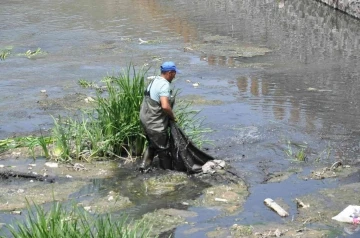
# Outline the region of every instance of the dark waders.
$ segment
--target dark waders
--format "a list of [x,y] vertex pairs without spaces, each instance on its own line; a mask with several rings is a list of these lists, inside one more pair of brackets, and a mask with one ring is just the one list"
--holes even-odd
[[[143,156],[143,160],[140,166],[140,171],[146,172],[149,168],[155,156],[158,155],[159,160],[159,164],[162,169],[173,169],[172,157],[170,153],[169,146],[169,130],[168,132],[169,119],[168,115],[163,111],[160,104],[156,101],[150,98],[150,90],[154,80],[153,80],[148,88],[144,93],[144,98],[141,107],[140,114],[140,118],[142,126],[143,126],[148,143],[148,147],[147,147]],[[170,103],[173,105],[173,102]]]

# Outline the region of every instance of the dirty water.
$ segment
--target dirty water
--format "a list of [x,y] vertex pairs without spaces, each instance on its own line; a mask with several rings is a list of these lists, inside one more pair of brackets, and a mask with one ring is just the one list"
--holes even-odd
[[[143,196],[123,188],[127,193],[118,193],[117,186],[135,187],[142,181],[133,171],[122,170],[112,178],[84,179],[85,185],[77,191],[69,192],[69,197],[84,200],[85,206],[92,206],[81,194],[91,193],[100,194],[98,204],[107,196],[118,196],[125,201],[125,210],[138,216],[160,210],[156,217],[167,217],[172,211],[161,210],[171,208],[196,212],[197,216],[186,215],[167,232],[177,237],[211,237],[214,231],[240,236],[237,232],[249,232],[244,226],[251,225],[263,232],[256,224],[269,224],[268,228],[289,229],[299,215],[294,201],[295,197],[310,196],[320,191],[359,182],[357,168],[360,161],[359,89],[360,67],[360,25],[358,20],[313,0],[261,1],[221,1],[205,0],[192,2],[180,0],[119,1],[109,0],[97,2],[63,0],[54,2],[39,0],[30,3],[20,0],[6,0],[1,3],[0,20],[7,23],[0,25],[0,49],[12,46],[12,54],[4,61],[0,61],[0,139],[49,130],[52,125],[51,115],[73,115],[86,104],[84,99],[95,94],[77,85],[79,78],[98,83],[104,76],[117,73],[131,61],[138,67],[144,65],[151,66],[154,74],[161,61],[174,60],[182,71],[173,84],[181,90],[181,97],[193,103],[205,120],[205,126],[214,130],[205,137],[214,141],[205,147],[210,154],[229,163],[249,186],[249,194],[242,208],[235,214],[225,214],[216,208],[180,205],[184,200],[202,197],[206,184],[189,181],[178,190],[166,191],[169,195],[159,199],[156,194]],[[330,231],[330,237],[352,236],[344,224],[323,223],[316,221],[305,227]],[[332,165],[336,160],[350,166],[346,173],[322,179],[311,179],[312,174]],[[266,197],[271,197],[289,209],[290,217],[282,218],[262,204]],[[352,200],[342,199],[335,192],[337,205],[327,216],[334,216]],[[31,58],[24,55],[28,50],[34,51],[39,48],[47,54]],[[307,162],[298,162],[294,157],[303,148]],[[0,216],[0,223],[14,217],[3,211]],[[22,163],[22,160],[10,160],[9,163]],[[322,237],[320,233],[311,237]],[[348,196],[357,196],[349,192]]]

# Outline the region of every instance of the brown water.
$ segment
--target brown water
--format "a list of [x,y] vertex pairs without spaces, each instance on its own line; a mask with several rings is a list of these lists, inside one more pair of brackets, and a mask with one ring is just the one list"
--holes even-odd
[[[50,128],[52,124],[51,115],[57,115],[70,108],[75,112],[76,106],[89,93],[77,85],[78,80],[98,81],[104,76],[118,72],[131,61],[138,66],[147,65],[153,66],[154,73],[162,61],[169,60],[175,61],[182,70],[174,84],[181,89],[184,98],[196,95],[207,100],[219,100],[222,104],[215,103],[195,104],[205,118],[205,124],[215,131],[207,136],[214,140],[208,152],[219,158],[226,160],[247,178],[253,189],[242,216],[247,222],[276,220],[272,213],[257,211],[257,204],[263,200],[263,196],[270,197],[276,195],[289,200],[298,195],[328,186],[333,186],[332,182],[299,183],[292,180],[275,185],[264,194],[263,185],[258,185],[270,173],[285,170],[292,166],[292,162],[284,152],[288,147],[288,142],[305,146],[309,162],[302,166],[304,175],[317,165],[330,165],[336,160],[342,160],[346,164],[357,164],[360,159],[360,93],[360,21],[312,0],[263,1],[205,0],[194,1],[174,0],[131,0],[77,1],[63,0],[55,1],[37,0],[33,1],[3,0],[0,4],[0,49],[13,46],[12,55],[4,61],[0,61],[0,139]],[[210,225],[206,222],[209,214],[203,211],[204,227],[213,227],[220,224],[229,225],[234,220],[218,219]],[[30,59],[19,54],[40,48],[48,54]],[[295,183],[298,187],[289,193],[283,192],[282,187],[293,188]],[[44,107],[41,101],[52,101],[52,107]],[[201,85],[195,88],[191,85],[196,81]],[[141,45],[139,39],[151,42]],[[39,91],[46,89],[46,96]],[[66,97],[65,103],[59,99]]]

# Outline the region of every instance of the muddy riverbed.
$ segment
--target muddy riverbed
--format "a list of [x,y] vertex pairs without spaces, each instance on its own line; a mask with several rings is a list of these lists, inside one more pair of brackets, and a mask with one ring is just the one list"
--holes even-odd
[[[178,237],[354,237],[359,235],[357,225],[341,223],[330,219],[349,205],[360,205],[357,194],[360,180],[358,170],[360,146],[359,106],[360,72],[360,21],[313,1],[230,1],[174,1],[152,0],[146,1],[108,0],[97,3],[64,0],[53,2],[37,0],[30,3],[20,0],[6,0],[1,3],[0,20],[6,24],[0,24],[0,49],[10,49],[11,53],[4,61],[0,61],[0,139],[21,135],[37,134],[52,129],[52,115],[75,115],[80,108],[92,106],[84,100],[95,93],[78,85],[79,78],[98,83],[104,76],[116,74],[131,61],[136,67],[151,66],[150,75],[157,74],[159,65],[165,60],[174,60],[182,71],[173,85],[182,90],[179,99],[193,102],[194,108],[201,110],[199,116],[204,118],[205,126],[212,129],[205,137],[212,142],[204,146],[204,150],[218,159],[225,160],[237,177],[223,171],[213,176],[194,176],[159,170],[143,175],[136,172],[136,166],[117,161],[88,164],[76,160],[72,166],[60,164],[59,168],[47,168],[41,155],[34,161],[26,151],[11,151],[1,154],[0,165],[7,169],[45,173],[55,178],[55,183],[25,179],[10,178],[0,180],[0,231],[4,231],[4,224],[24,219],[25,196],[39,203],[46,203],[54,199],[66,202],[75,201],[90,212],[119,214],[125,212],[135,219],[143,218],[154,222],[154,234]],[[282,218],[263,204],[265,198],[272,198],[288,212],[290,216]],[[26,55],[27,50],[36,51],[39,47],[44,54]],[[298,207],[296,198],[311,207],[307,208]],[[12,214],[13,210],[22,211],[22,215]]]

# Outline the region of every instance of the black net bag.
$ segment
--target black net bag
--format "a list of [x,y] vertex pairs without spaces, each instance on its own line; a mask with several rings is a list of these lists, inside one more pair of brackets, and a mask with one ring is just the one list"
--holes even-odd
[[187,172],[190,173],[197,173],[202,171],[202,167],[206,162],[210,160],[214,160],[214,158],[201,150],[195,146],[185,134],[178,126],[174,121],[170,121],[170,149],[173,159],[173,166],[174,170]]

